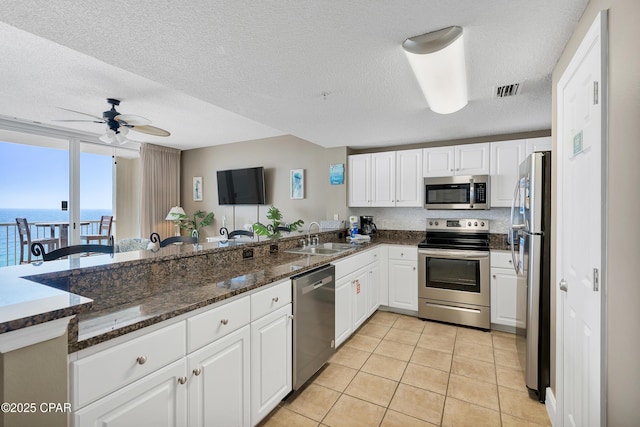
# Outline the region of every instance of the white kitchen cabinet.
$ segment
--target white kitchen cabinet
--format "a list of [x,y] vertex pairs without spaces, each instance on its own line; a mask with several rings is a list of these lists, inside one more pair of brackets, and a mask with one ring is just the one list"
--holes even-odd
[[490,187],[491,207],[510,207],[515,187],[519,174],[519,166],[521,162],[525,160],[526,152],[527,140],[511,140],[491,143],[490,169],[491,179]]
[[292,304],[288,304],[276,310],[251,323],[251,422],[254,426],[267,415],[292,389]]
[[250,328],[248,324],[240,329],[210,344],[188,356],[188,365],[189,379],[187,384],[188,388],[189,414],[189,427],[218,425],[231,426],[249,426],[251,422],[250,413]]
[[490,270],[491,278],[491,324],[506,326],[513,328],[525,328],[526,293],[526,278],[517,276],[512,265],[511,253],[506,251],[491,251],[491,266]]
[[368,270],[369,277],[368,302],[368,317],[372,315],[380,306],[380,267],[379,263],[371,264]]
[[353,332],[353,322],[352,291],[352,282],[351,275],[349,275],[336,282],[335,297],[335,343],[336,347],[343,343]]
[[373,248],[366,251],[358,253],[334,263],[336,270],[335,308],[335,344],[338,348],[379,306],[379,248]]
[[486,143],[454,146],[427,148],[423,149],[423,177],[436,177],[460,175],[482,175],[489,174],[490,143]]
[[353,330],[356,330],[369,316],[369,304],[370,282],[369,269],[365,267],[354,273],[352,277],[352,295],[353,317],[352,324],[353,322]]
[[423,160],[422,149],[396,151],[396,174],[395,207],[423,207],[423,195],[424,189],[422,171],[423,168],[422,164]]
[[348,156],[348,205],[351,207],[367,207],[371,206],[371,154],[361,154]]
[[375,207],[391,207],[395,206],[396,194],[396,152],[371,153],[371,201],[370,206]]
[[534,152],[541,151],[552,151],[552,140],[551,135],[547,137],[532,138],[526,140],[526,156]]
[[348,201],[350,207],[422,207],[422,150],[411,150],[362,154],[349,156],[348,183]]
[[185,358],[158,370],[127,386],[73,413],[74,427],[85,427],[156,426],[179,427],[187,425],[187,384],[188,378]]
[[394,246],[389,246],[389,255],[388,267],[389,307],[404,309],[414,311],[418,311],[418,284],[417,261],[417,247],[409,246]]
[[491,197],[491,207],[510,207],[515,187],[519,174],[519,166],[533,151],[542,151],[551,150],[551,137],[542,137],[540,138],[514,140],[495,142],[490,144],[490,165],[491,185],[490,189]]

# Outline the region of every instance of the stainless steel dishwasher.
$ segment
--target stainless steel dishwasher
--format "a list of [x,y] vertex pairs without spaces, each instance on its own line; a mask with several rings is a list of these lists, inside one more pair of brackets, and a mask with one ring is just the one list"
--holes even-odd
[[293,309],[293,389],[297,390],[326,363],[335,351],[335,267],[331,265],[326,265],[299,275],[292,277]]

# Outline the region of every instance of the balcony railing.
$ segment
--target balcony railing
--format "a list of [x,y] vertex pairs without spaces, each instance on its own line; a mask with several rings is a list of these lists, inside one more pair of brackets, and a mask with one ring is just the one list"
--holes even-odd
[[[20,239],[17,225],[14,221],[13,223],[0,223],[0,267],[15,265],[19,264],[20,250]],[[51,228],[38,226],[30,224],[30,230],[32,239],[51,237],[60,238],[57,226],[54,229],[54,235],[51,236]],[[99,234],[100,220],[89,220],[89,225],[81,225],[80,230],[80,234]],[[32,261],[35,259],[32,255]]]

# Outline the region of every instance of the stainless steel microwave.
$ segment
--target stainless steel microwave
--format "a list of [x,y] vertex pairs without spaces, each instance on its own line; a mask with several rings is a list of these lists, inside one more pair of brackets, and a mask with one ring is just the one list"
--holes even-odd
[[489,209],[489,175],[474,175],[472,176],[459,176],[428,178],[424,178],[425,209]]

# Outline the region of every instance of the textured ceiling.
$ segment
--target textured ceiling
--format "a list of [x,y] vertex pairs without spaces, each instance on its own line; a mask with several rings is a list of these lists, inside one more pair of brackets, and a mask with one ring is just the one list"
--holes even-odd
[[[0,114],[48,123],[53,119],[82,118],[56,108],[62,107],[98,115],[107,108],[105,97],[122,98],[120,112],[148,117],[155,125],[172,131],[172,137],[162,138],[136,134],[136,139],[186,149],[286,134],[291,134],[325,147],[345,146],[368,147],[423,142],[547,129],[551,126],[551,72],[588,0],[409,0],[396,2],[363,0],[343,1],[278,0],[273,2],[194,0],[187,2],[160,0],[65,1],[3,0],[0,9],[0,53],[3,63],[0,74],[4,86],[0,100]],[[464,28],[470,103],[460,111],[447,116],[430,112],[401,48],[403,39],[456,24]],[[513,98],[495,99],[491,96],[497,85],[523,82],[521,93]],[[99,124],[64,124],[75,129],[102,132]]]

